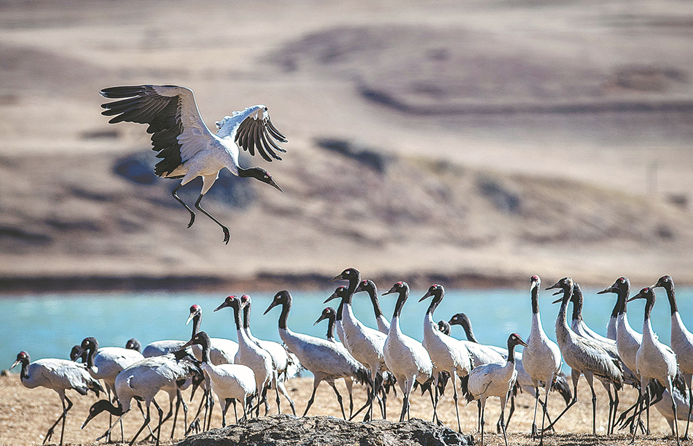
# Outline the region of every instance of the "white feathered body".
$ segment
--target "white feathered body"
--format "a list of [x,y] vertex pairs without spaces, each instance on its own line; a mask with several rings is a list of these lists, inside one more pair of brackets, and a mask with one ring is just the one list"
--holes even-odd
[[265,350],[261,348],[246,336],[245,332],[242,328],[237,330],[239,348],[234,360],[234,364],[241,364],[250,367],[254,372],[257,392],[261,393],[266,386],[270,384],[274,375],[272,356]]
[[436,371],[445,371],[456,373],[460,378],[468,375],[472,369],[472,365],[469,353],[464,345],[459,341],[441,332],[437,329],[437,325],[433,320],[431,312],[427,312],[424,319],[423,342],[423,346],[428,353]]
[[541,324],[541,318],[539,313],[533,313],[531,329],[530,334],[527,341],[528,347],[524,348],[522,358],[524,369],[527,373],[533,382],[535,387],[538,387],[539,382],[550,385],[554,377],[559,374],[561,366],[561,353],[557,344],[548,338]]
[[676,375],[677,369],[677,359],[675,353],[667,346],[658,341],[657,335],[653,332],[649,318],[643,323],[643,340],[636,356],[636,369],[643,382],[647,382],[648,379],[655,379],[659,380],[661,384],[668,387],[668,381]]
[[21,377],[21,381],[24,386],[28,388],[34,388],[40,386],[53,389],[62,396],[65,390],[72,389],[85,396],[88,389],[93,386],[94,380],[84,366],[73,361],[53,358],[46,359],[40,359],[29,364],[27,371],[28,378]]
[[688,386],[690,386],[691,380],[690,375],[693,374],[693,335],[688,331],[683,322],[678,311],[671,315],[671,338],[670,342],[672,350],[675,352],[680,370],[686,377]]
[[379,331],[367,327],[360,322],[354,315],[352,309],[351,304],[345,304],[343,308],[342,323],[341,324],[344,336],[343,344],[349,351],[354,358],[370,370],[379,370],[383,368],[385,363],[383,350],[387,336]]
[[255,376],[253,370],[245,365],[237,364],[225,364],[217,365],[211,364],[204,362],[201,367],[209,379],[212,390],[224,408],[226,398],[233,398],[245,405],[246,398],[256,393],[256,385]]
[[497,364],[487,364],[473,369],[469,376],[468,389],[469,395],[468,399],[477,400],[481,399],[485,401],[488,397],[493,396],[503,399],[506,397],[509,391],[514,385],[517,377],[517,373],[514,362],[507,362],[503,365]]
[[618,353],[624,364],[631,370],[637,370],[636,360],[637,352],[642,342],[643,336],[632,329],[628,322],[627,313],[623,312],[617,316],[616,337]]
[[124,369],[135,363],[145,359],[141,353],[134,350],[117,347],[103,347],[98,349],[93,358],[93,367],[87,369],[93,378],[103,380],[106,385],[111,389],[115,389],[115,381],[118,374]]
[[406,335],[402,334],[399,324],[399,317],[397,314],[391,322],[390,330],[385,342],[383,352],[385,363],[388,369],[395,377],[403,393],[407,394],[416,379],[421,385],[426,382],[432,377],[433,369],[433,364],[427,351],[422,344]]

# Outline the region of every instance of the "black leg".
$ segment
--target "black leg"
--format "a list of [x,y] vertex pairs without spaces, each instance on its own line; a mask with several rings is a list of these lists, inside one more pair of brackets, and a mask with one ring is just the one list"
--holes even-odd
[[172,192],[172,196],[182,205],[189,211],[190,215],[190,219],[189,223],[187,227],[190,228],[193,224],[195,220],[195,214],[189,206],[183,202],[177,194],[177,192],[182,186],[182,184],[180,184],[174,188]]
[[195,208],[202,212],[216,223],[221,227],[224,233],[224,243],[228,244],[230,237],[229,229],[210,214],[199,205],[204,195],[201,193],[198,199],[195,204]]
[[342,415],[344,420],[347,420],[343,404],[343,400],[341,395],[338,391],[334,382],[329,382],[330,385],[333,389],[336,395],[340,408]]
[[314,383],[314,386],[312,394],[310,399],[309,400],[303,415],[304,418],[308,412],[309,409],[312,405],[313,404],[316,391],[317,387],[319,383]]

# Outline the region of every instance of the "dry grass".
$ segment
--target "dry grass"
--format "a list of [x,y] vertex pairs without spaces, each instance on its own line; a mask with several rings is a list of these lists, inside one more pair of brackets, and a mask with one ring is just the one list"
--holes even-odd
[[[60,414],[60,404],[57,395],[52,391],[43,388],[27,389],[20,384],[17,374],[0,378],[0,444],[24,445],[41,444],[48,427]],[[597,437],[591,436],[591,408],[588,385],[581,381],[579,404],[570,410],[557,425],[556,433],[545,436],[546,445],[630,444],[630,438],[622,432],[610,437],[603,436],[606,426],[606,395],[602,388],[598,389]],[[95,396],[82,397],[71,391],[69,396],[75,405],[66,419],[65,444],[97,444],[93,441],[107,429],[107,415],[102,414],[92,421],[83,431],[79,429],[90,407],[96,400]],[[533,400],[528,394],[520,394],[517,400],[515,413],[508,431],[509,444],[529,445],[538,443],[528,435],[532,423]],[[324,382],[319,388],[309,415],[324,415],[341,416],[333,391]],[[653,410],[651,414],[651,425],[652,435],[648,437],[639,436],[635,444],[655,445],[665,441],[673,443],[667,423],[657,411]],[[301,415],[312,390],[312,378],[297,378],[288,381],[287,388],[296,404],[297,413]],[[487,406],[487,426],[486,445],[503,445],[503,436],[495,433],[495,423],[500,412],[498,400],[490,400]],[[465,406],[460,402],[461,429],[466,433],[476,433],[476,404]],[[412,398],[411,416],[430,420],[431,410],[429,397],[417,395]],[[447,395],[439,405],[439,415],[446,425],[454,428],[456,421],[451,395]],[[125,415],[125,436],[128,441],[141,423],[141,417],[135,413]],[[396,421],[401,405],[401,397],[388,398],[388,418]],[[556,414],[565,407],[562,398],[552,395],[549,402],[550,412]],[[627,389],[621,397],[621,409],[631,404],[637,396],[633,389]],[[354,392],[355,408],[360,407],[365,400],[365,390],[357,385]],[[215,410],[212,427],[221,427],[221,417],[219,411]],[[173,444],[182,438],[182,430],[179,422],[174,441],[161,444]],[[192,411],[197,408],[200,398],[198,393],[190,405]],[[163,432],[170,435],[171,421],[165,423]],[[345,387],[339,382],[338,387],[347,402]],[[286,412],[289,408],[284,399],[281,411]],[[59,442],[59,430],[50,441]],[[162,408],[166,405],[166,397],[161,395]],[[233,420],[232,408],[227,419]],[[277,409],[272,405],[272,414]],[[119,438],[119,432],[114,437]]]

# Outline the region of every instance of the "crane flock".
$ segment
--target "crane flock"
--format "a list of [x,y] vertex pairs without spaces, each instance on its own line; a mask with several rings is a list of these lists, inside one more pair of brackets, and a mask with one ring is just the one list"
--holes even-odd
[[[227,296],[215,311],[228,307],[232,308],[237,341],[212,337],[200,330],[201,308],[192,304],[188,320],[194,322],[190,340],[153,343],[140,354],[138,340],[127,341],[130,348],[101,347],[94,337],[86,337],[70,354],[71,359],[41,359],[32,363],[27,352],[21,351],[12,367],[21,364],[20,382],[29,389],[40,386],[57,391],[64,410],[45,435],[44,444],[60,421],[64,422],[59,444],[63,443],[65,418],[73,404],[64,393],[71,388],[84,396],[89,390],[109,393],[108,398],[93,403],[82,427],[104,411],[118,417],[118,422],[131,408],[132,400],[145,405],[143,423],[130,441],[131,446],[147,427],[158,445],[163,422],[171,416],[173,399],[181,400],[181,391],[190,386],[205,389],[202,429],[209,429],[215,396],[222,410],[222,426],[226,426],[228,404],[241,403],[242,417],[237,423],[258,415],[262,403],[268,416],[267,390],[274,389],[279,414],[281,391],[295,415],[295,406],[284,386],[293,364],[313,373],[313,390],[302,416],[307,416],[319,384],[325,380],[334,390],[343,418],[351,420],[365,409],[364,423],[373,419],[373,404],[379,405],[382,418],[387,419],[384,402],[391,388],[382,383],[395,381],[403,395],[399,421],[409,420],[414,388],[430,393],[432,421],[442,424],[436,409],[448,382],[452,383],[457,429],[461,431],[458,391],[467,402],[477,401],[479,438],[484,445],[484,413],[488,397],[498,397],[501,411],[498,427],[507,446],[505,408],[517,389],[526,389],[535,397],[534,418],[530,434],[542,445],[545,433],[558,426],[560,418],[576,404],[578,378],[583,375],[592,390],[593,432],[596,436],[596,398],[592,379],[601,381],[610,397],[606,435],[613,435],[615,426],[628,427],[634,439],[638,430],[649,431],[640,417],[654,405],[667,420],[678,445],[679,439],[678,420],[686,420],[685,439],[691,414],[691,359],[693,355],[693,335],[686,329],[676,304],[674,283],[668,275],[631,297],[629,280],[623,276],[598,294],[616,293],[614,339],[602,337],[587,328],[581,318],[582,294],[577,284],[568,276],[546,289],[562,294],[555,326],[556,343],[548,337],[542,325],[538,304],[541,281],[537,275],[530,279],[531,314],[527,314],[528,337],[509,332],[506,348],[480,344],[473,335],[469,318],[463,313],[454,314],[449,321],[434,322],[433,314],[445,295],[443,285],[433,284],[419,300],[432,299],[423,319],[423,343],[409,337],[399,320],[411,291],[406,282],[396,282],[384,295],[398,296],[390,322],[380,310],[375,282],[361,279],[360,271],[349,267],[332,280],[347,280],[327,300],[340,299],[339,310],[328,307],[314,315],[329,322],[325,339],[290,330],[289,315],[293,299],[288,290],[276,292],[264,315],[279,306],[278,333],[284,345],[252,336],[249,323],[250,295]],[[657,287],[665,288],[671,309],[671,348],[658,341],[650,319]],[[355,317],[352,308],[354,293],[368,292],[379,329],[372,329]],[[616,419],[617,403],[609,390],[624,391],[626,384],[638,388],[638,402]],[[636,299],[646,300],[642,336],[630,327],[626,315],[626,304]],[[561,389],[567,406],[553,421],[548,412],[548,396],[552,389]],[[366,386],[367,404],[354,414],[351,390],[354,383]],[[170,395],[171,407],[166,418],[154,397],[161,391]],[[349,417],[335,382],[343,378],[350,395]],[[560,371],[563,361],[572,369],[573,395]],[[450,325],[463,325],[469,340],[458,339],[450,335]],[[150,404],[158,411],[158,425],[151,429]],[[199,416],[190,426],[185,418],[186,434],[199,425]],[[568,323],[568,304],[574,304],[572,325]],[[117,423],[111,423],[103,437],[108,436]],[[537,409],[541,406],[542,421],[537,423]],[[232,351],[212,353],[215,347]],[[515,346],[524,346],[524,352],[515,352]]]

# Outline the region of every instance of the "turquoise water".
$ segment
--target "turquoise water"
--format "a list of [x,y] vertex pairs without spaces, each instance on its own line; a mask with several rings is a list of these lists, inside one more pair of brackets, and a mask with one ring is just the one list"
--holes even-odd
[[[219,293],[158,293],[82,294],[51,294],[7,296],[0,299],[3,308],[0,314],[0,369],[9,368],[19,351],[26,350],[35,359],[50,357],[66,358],[72,346],[87,336],[95,336],[102,346],[124,346],[128,339],[136,337],[144,345],[160,339],[190,339],[191,325],[185,325],[191,304],[198,304],[203,308],[202,329],[214,337],[226,337],[236,340],[233,312],[229,307],[213,313],[227,295]],[[472,321],[475,334],[480,342],[503,346],[511,332],[517,332],[524,338],[529,332],[531,313],[529,290],[449,290],[435,314],[435,320],[447,319],[457,312],[465,312]],[[324,306],[323,302],[332,292],[293,292],[294,303],[288,321],[289,328],[295,331],[323,337],[326,331],[326,322],[313,326]],[[275,308],[266,315],[262,314],[271,302],[274,293],[253,294],[253,310],[251,316],[251,330],[257,338],[279,341],[277,321],[281,309]],[[596,295],[596,289],[586,289],[584,293],[585,299],[584,320],[593,330],[603,334],[616,298],[614,294]],[[423,330],[423,319],[429,300],[417,302],[426,290],[413,290],[403,310],[401,328],[407,334],[421,341]],[[670,319],[669,306],[664,291],[658,289],[658,299],[653,312],[653,326],[662,342],[669,343]],[[545,331],[555,340],[554,325],[559,305],[550,304],[555,299],[548,290],[540,293],[540,310]],[[685,324],[693,330],[693,288],[676,290],[679,310]],[[358,318],[367,325],[375,327],[372,307],[365,293],[358,293],[354,299],[354,310]],[[642,327],[644,300],[630,302],[628,309],[630,325],[640,332]],[[385,315],[391,316],[395,301],[394,294],[379,298]],[[454,326],[453,337],[464,338],[463,328]]]

